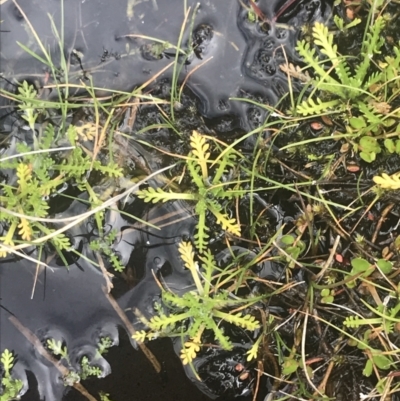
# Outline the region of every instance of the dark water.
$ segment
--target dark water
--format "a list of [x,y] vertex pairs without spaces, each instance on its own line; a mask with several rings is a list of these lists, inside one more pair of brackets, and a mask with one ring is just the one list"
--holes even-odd
[[[187,85],[199,100],[199,110],[206,118],[225,117],[225,129],[249,129],[264,118],[250,105],[228,99],[232,97],[256,99],[273,105],[286,91],[286,75],[278,68],[286,59],[298,61],[294,48],[302,27],[317,20],[325,20],[331,13],[330,1],[297,0],[285,9],[286,0],[262,1],[258,5],[270,22],[279,16],[273,23],[249,22],[247,10],[237,1],[226,0],[193,2],[189,0],[186,6],[197,10],[194,15],[193,34],[190,38],[193,12],[190,14],[183,33],[181,48],[186,50],[191,43],[199,49],[186,61],[179,80],[190,74]],[[126,0],[113,2],[98,0],[70,0],[64,2],[64,23],[65,29],[63,53],[70,64],[70,84],[77,83],[91,76],[95,87],[129,91],[145,82],[173,61],[176,52],[173,48],[164,50],[156,57],[149,54],[149,47],[157,43],[152,40],[131,36],[138,35],[160,39],[176,45],[184,18],[184,4],[182,0],[172,0],[132,1],[133,8],[128,6]],[[1,66],[4,79],[36,80],[40,86],[45,78],[46,67],[21,49],[16,42],[18,41],[43,56],[21,13],[12,0],[7,0],[2,6]],[[45,47],[51,49],[51,56],[55,64],[59,66],[60,50],[52,32],[49,13],[60,31],[60,1],[19,0],[18,4],[29,19]],[[171,66],[157,81],[171,78],[173,71]]]
[[[249,395],[254,377],[240,383],[234,367],[243,361],[245,350],[239,346],[229,355],[222,353],[204,355],[197,361],[199,372],[203,371],[205,380],[196,386],[187,379],[168,339],[148,345],[163,365],[163,374],[157,375],[141,353],[133,349],[119,318],[103,293],[104,277],[90,262],[96,258],[87,245],[97,237],[93,222],[86,222],[69,233],[74,245],[86,258],[67,255],[70,264],[67,269],[57,257],[48,252],[47,267],[36,270],[35,263],[24,260],[2,259],[0,267],[0,349],[12,349],[18,357],[13,373],[24,382],[23,400],[79,400],[81,396],[74,390],[67,391],[57,369],[40,355],[35,348],[9,320],[12,315],[43,342],[50,338],[62,341],[69,350],[71,368],[79,369],[79,362],[84,354],[102,367],[105,377],[111,370],[115,373],[102,381],[90,380],[87,388],[109,392],[112,400],[129,400],[182,399],[202,400],[219,397],[226,400]],[[298,60],[293,50],[302,26],[317,20],[327,20],[331,11],[330,1],[298,0],[282,12],[286,3],[281,1],[261,1],[257,4],[271,23],[250,22],[240,2],[229,0],[212,1],[187,2],[187,6],[197,10],[194,17],[192,39],[190,35],[191,13],[183,33],[182,48],[186,50],[193,41],[198,49],[185,63],[178,82],[189,76],[186,84],[189,102],[196,107],[197,118],[193,124],[204,124],[204,130],[231,136],[256,128],[265,120],[266,111],[248,103],[230,100],[231,96],[244,98],[274,105],[287,90],[286,76],[278,67],[285,59]],[[142,84],[173,61],[175,52],[172,47],[155,56],[150,50],[155,41],[132,36],[142,35],[177,43],[185,13],[183,0],[159,0],[138,2],[94,0],[64,0],[64,47],[62,51],[70,66],[69,83],[89,82],[90,77],[95,87],[129,91]],[[142,328],[132,310],[137,307],[148,318],[154,314],[153,304],[161,294],[152,272],[176,292],[185,292],[192,284],[189,272],[184,269],[177,250],[178,242],[192,236],[195,222],[186,204],[177,202],[149,209],[133,200],[124,210],[156,224],[161,230],[148,228],[115,211],[107,213],[106,224],[119,232],[114,248],[131,275],[130,286],[120,278],[115,279],[113,294],[136,328]],[[1,6],[1,60],[2,85],[10,89],[14,81],[28,80],[39,88],[46,84],[48,68],[25,52],[17,45],[17,40],[43,56],[20,10],[12,0],[7,0]],[[18,4],[51,54],[55,64],[59,66],[60,50],[51,28],[50,15],[60,31],[61,1],[18,0]],[[22,129],[7,100],[2,97],[0,113],[2,132]],[[59,218],[81,213],[86,210],[85,203],[77,201],[64,203],[56,201],[52,208]],[[153,93],[163,93],[168,99],[168,87],[173,72],[171,66],[154,83]],[[96,358],[96,346],[101,337],[111,337],[114,346],[104,358]],[[153,121],[148,108],[139,110],[133,133]],[[262,276],[278,278],[280,272],[269,265],[262,267]],[[151,157],[146,162],[151,172],[159,167],[158,161]],[[45,96],[53,97],[51,90],[45,90]],[[195,381],[190,371],[184,372]]]

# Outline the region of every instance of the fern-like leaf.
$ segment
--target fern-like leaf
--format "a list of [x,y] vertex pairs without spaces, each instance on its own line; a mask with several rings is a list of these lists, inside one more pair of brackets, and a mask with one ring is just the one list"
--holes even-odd
[[192,154],[196,157],[196,161],[197,161],[201,168],[203,180],[206,181],[208,177],[208,171],[207,162],[210,156],[210,152],[208,152],[209,148],[209,144],[207,142],[205,137],[197,132],[198,131],[193,131],[190,140],[190,144],[192,148]]
[[182,348],[180,357],[182,360],[182,364],[185,365],[192,362],[196,357],[198,352],[200,351],[201,342],[201,338],[203,331],[203,327],[200,327],[198,331],[195,336],[192,337],[190,341],[185,342],[183,348]]
[[54,126],[51,124],[47,124],[42,135],[40,139],[40,149],[44,149],[45,150],[51,148],[51,146],[53,142],[55,137],[55,133]]
[[383,82],[385,78],[383,73],[380,71],[369,74],[367,81],[366,81],[363,86],[365,90],[369,91],[372,93],[374,93],[376,91],[375,86],[377,83],[382,82]]
[[213,213],[217,220],[217,223],[221,225],[222,229],[234,235],[239,236],[241,235],[241,228],[240,226],[234,218],[230,218],[225,214],[220,211],[214,204],[210,204],[209,207],[210,211]]
[[333,34],[329,34],[328,27],[321,23],[316,22],[313,28],[313,33],[314,41],[316,45],[320,46],[321,53],[326,55],[331,63],[332,63],[336,73],[340,80],[343,85],[349,85],[349,68],[346,63],[344,59],[338,57],[337,45],[333,44]]
[[[0,237],[0,241],[6,246],[10,247],[14,246],[14,242],[13,239],[15,231],[16,231],[18,222],[17,221],[13,221],[10,226],[5,237]],[[3,250],[0,250],[0,258],[7,256],[8,252],[7,250],[3,248]]]
[[150,202],[155,203],[160,202],[164,202],[181,199],[184,200],[191,200],[195,199],[194,194],[184,193],[177,193],[170,191],[169,192],[165,191],[160,187],[156,188],[149,187],[149,188],[137,191],[136,194],[139,198],[144,200],[146,202]]
[[382,173],[382,175],[373,177],[373,181],[380,187],[384,189],[396,190],[400,189],[400,173],[397,173],[390,176],[386,173]]
[[67,250],[71,248],[70,240],[69,239],[65,234],[61,233],[59,233],[51,239],[51,240],[56,248],[61,251],[62,250]]
[[18,226],[19,230],[20,229],[18,233],[24,241],[25,240],[30,241],[32,238],[32,229],[28,220],[24,218],[21,218],[20,223]]
[[195,270],[196,268],[196,263],[194,259],[195,254],[194,253],[192,244],[189,242],[183,242],[183,241],[178,245],[178,250],[186,268],[190,270]]
[[204,254],[203,256],[199,256],[200,260],[204,263],[202,263],[202,267],[204,270],[204,292],[205,294],[209,294],[211,285],[211,282],[212,276],[214,272],[216,264],[213,255],[210,250],[207,250]]
[[259,347],[262,337],[263,336],[260,336],[250,349],[246,352],[247,356],[247,361],[250,361],[257,358]]
[[383,17],[380,15],[370,27],[370,32],[367,32],[366,39],[363,43],[361,52],[363,59],[356,69],[355,74],[355,79],[360,82],[364,81],[368,73],[369,69],[371,65],[371,59],[375,53],[379,53],[382,46],[384,42],[383,38],[381,37],[381,33],[385,25],[385,22]]
[[243,317],[241,312],[240,312],[236,314],[231,314],[219,311],[215,311],[214,314],[217,317],[219,317],[226,321],[239,327],[241,327],[251,331],[253,331],[259,328],[260,327],[260,323],[255,319],[255,317],[248,314],[244,316]]
[[303,116],[320,114],[325,111],[329,111],[329,109],[333,109],[339,105],[339,100],[323,101],[318,98],[316,103],[312,98],[308,98],[310,99],[305,100],[299,105],[297,106],[296,111]]
[[181,257],[184,262],[186,267],[190,270],[198,292],[201,296],[205,292],[199,275],[197,263],[194,260],[194,254],[192,245],[188,242],[181,242],[178,249],[180,253]]
[[197,164],[195,160],[189,160],[191,159],[187,160],[187,165],[191,178],[192,179],[194,184],[199,188],[201,188],[205,187],[203,180],[200,166]]
[[145,342],[147,335],[146,331],[144,330],[140,330],[142,331],[136,331],[132,336],[133,339],[138,342],[141,343]]
[[196,204],[195,211],[198,216],[197,231],[194,236],[196,245],[200,252],[203,252],[207,245],[207,241],[209,237],[207,233],[208,229],[206,223],[207,203],[202,199]]
[[373,104],[368,104],[368,105],[360,101],[361,102],[357,102],[357,105],[359,109],[371,124],[378,124],[378,125],[382,123],[382,115],[381,115],[375,111]]
[[93,164],[93,169],[101,172],[108,175],[110,178],[115,177],[115,178],[122,177],[123,175],[123,170],[117,164],[113,162],[109,162],[107,165],[103,165],[100,161],[96,160]]
[[237,156],[232,150],[228,151],[225,150],[221,153],[223,154],[222,158],[220,155],[216,162],[214,163],[218,165],[218,166],[217,170],[212,181],[213,184],[216,184],[220,182],[222,177],[224,173],[226,173],[229,168],[233,168],[235,165],[235,161],[236,163]]
[[172,328],[176,325],[175,324],[186,319],[190,317],[190,313],[186,312],[187,313],[175,314],[168,316],[164,315],[160,316],[156,316],[152,317],[148,323],[148,325],[152,330],[157,331],[164,331],[168,329],[169,327]]
[[21,117],[28,122],[29,126],[32,131],[34,130],[35,124],[38,114],[35,110],[35,103],[31,101],[36,98],[37,93],[33,86],[34,85],[30,85],[25,81],[23,81],[22,86],[19,87],[18,90],[23,99],[19,106],[23,113]]
[[224,350],[231,350],[233,347],[233,345],[229,338],[229,337],[224,335],[222,329],[213,321],[215,320],[210,320],[208,326],[208,328],[212,329],[214,333],[214,335],[216,339]]
[[14,357],[12,353],[7,349],[5,349],[1,355],[1,359],[0,359],[3,366],[4,371],[6,376],[8,377],[10,374],[10,370],[12,369],[14,362]]
[[363,325],[365,325],[382,324],[383,322],[382,318],[374,318],[364,319],[357,316],[348,316],[343,323],[345,327],[354,328],[358,328]]
[[26,164],[22,163],[19,163],[17,169],[18,184],[20,185],[21,191],[25,191],[25,190],[28,185],[28,184],[32,177],[32,171],[31,167]]
[[319,58],[316,54],[316,50],[311,48],[310,44],[304,40],[298,42],[296,49],[307,65],[309,65],[316,73],[320,77],[324,79],[324,81],[330,84],[334,84],[338,85],[340,83],[334,79],[328,74],[326,73],[325,69],[321,66]]

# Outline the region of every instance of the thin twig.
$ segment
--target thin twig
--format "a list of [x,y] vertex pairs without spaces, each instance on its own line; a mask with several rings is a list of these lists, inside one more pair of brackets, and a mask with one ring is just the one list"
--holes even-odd
[[22,157],[28,155],[38,154],[42,153],[55,152],[70,150],[76,149],[75,148],[75,146],[69,146],[65,147],[53,148],[47,149],[43,149],[20,153],[8,156],[0,159],[0,163],[15,158]]
[[[336,361],[335,360],[331,360],[326,371],[323,379],[318,387],[318,390],[324,394],[325,394],[326,386],[327,384],[333,369],[336,363]],[[338,343],[334,350],[333,354],[334,354],[338,351],[340,347],[340,343]],[[318,393],[314,392],[313,396],[317,396],[317,394]]]
[[106,266],[105,268],[104,262],[99,252],[96,252],[95,254],[99,265],[101,270],[103,274],[104,280],[105,278],[107,288],[107,292],[110,293],[111,289],[114,287],[112,283],[111,278],[115,276],[114,275],[107,271]]
[[311,387],[321,396],[323,396],[323,395],[317,388],[312,381],[309,375],[307,368],[306,359],[305,360],[306,354],[305,350],[306,340],[307,326],[309,313],[307,308],[305,312],[304,311],[305,314],[303,324],[303,328],[301,346],[301,355],[303,366],[303,370],[307,380]]
[[394,206],[394,203],[391,203],[384,209],[376,226],[373,236],[371,240],[372,243],[375,243],[376,239],[377,239],[378,235],[383,223],[387,216]]
[[[136,331],[124,312],[120,307],[113,297],[107,291],[106,287],[103,287],[103,291],[106,297],[112,306],[119,316],[131,336],[135,335]],[[140,342],[137,342],[140,348],[150,362],[153,366],[157,373],[161,373],[161,365],[151,351],[147,348],[145,344]]]
[[332,262],[341,238],[339,235],[338,235],[335,240],[334,244],[332,248],[329,256],[321,270],[315,277],[315,280],[318,284],[318,281],[322,278],[325,273],[325,272],[330,266]]

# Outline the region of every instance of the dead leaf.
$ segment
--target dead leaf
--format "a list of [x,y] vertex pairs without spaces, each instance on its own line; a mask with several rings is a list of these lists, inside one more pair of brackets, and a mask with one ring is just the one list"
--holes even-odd
[[391,107],[388,103],[384,102],[377,102],[373,100],[369,102],[374,108],[377,112],[384,115],[389,113],[391,109]]
[[324,126],[319,122],[317,121],[315,121],[310,124],[310,125],[312,129],[318,131],[322,129],[323,129]]
[[322,115],[321,118],[324,123],[329,126],[332,126],[333,125],[333,121],[327,116]]
[[345,143],[341,146],[340,151],[340,153],[347,153],[349,151],[350,145],[349,143]]
[[303,82],[308,82],[312,79],[311,78],[306,70],[304,73],[301,68],[298,66],[296,66],[291,63],[287,64],[283,64],[279,66],[282,71],[287,74],[293,77],[298,79]]
[[354,173],[359,171],[360,169],[361,168],[357,165],[347,165],[346,168],[349,172],[353,172]]

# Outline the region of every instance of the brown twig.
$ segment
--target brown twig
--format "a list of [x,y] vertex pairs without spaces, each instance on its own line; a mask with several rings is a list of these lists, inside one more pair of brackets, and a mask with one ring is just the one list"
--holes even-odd
[[194,68],[188,73],[187,74],[180,88],[178,97],[180,100],[185,84],[186,86],[186,83],[192,74],[194,73],[200,68],[212,59],[213,59],[213,56],[212,56],[205,60]]
[[253,401],[256,401],[258,393],[260,382],[261,376],[263,375],[264,371],[263,363],[260,359],[259,361],[258,359],[257,364],[258,369],[256,369],[257,373],[256,385],[254,391],[253,397]]
[[321,270],[314,278],[317,283],[323,276],[325,272],[330,266],[332,262],[341,238],[339,235],[338,235],[335,240],[334,244],[332,248],[329,256]]
[[375,229],[373,236],[371,240],[372,243],[375,243],[376,239],[377,239],[378,235],[383,223],[387,216],[394,206],[394,203],[391,203],[384,209],[378,222]]
[[100,252],[96,252],[95,254],[99,265],[101,270],[103,274],[103,276],[106,282],[107,293],[109,293],[113,287],[113,285],[111,279],[114,275],[107,271],[106,266],[105,268],[104,262],[101,256]]
[[[106,287],[103,287],[103,291],[106,297],[112,306],[119,316],[131,336],[135,335],[136,331],[124,312],[120,307],[113,297],[107,291]],[[151,351],[147,348],[145,344],[138,342],[139,347],[153,366],[157,373],[161,373],[161,365]]]

